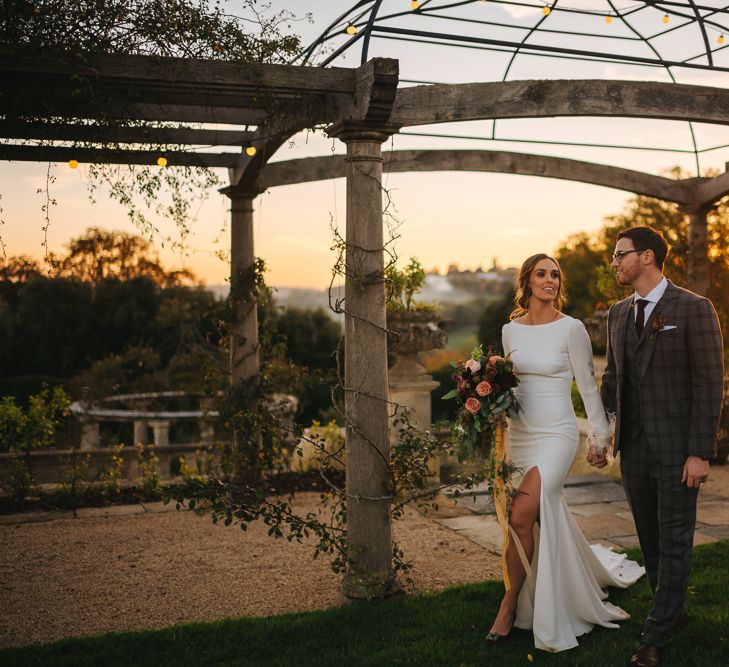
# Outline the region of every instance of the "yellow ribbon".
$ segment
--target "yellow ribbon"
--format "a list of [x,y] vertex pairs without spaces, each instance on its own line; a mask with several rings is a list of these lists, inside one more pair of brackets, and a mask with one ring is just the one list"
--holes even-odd
[[502,470],[505,462],[504,439],[504,428],[503,424],[498,424],[495,429],[494,451],[494,455],[496,463],[495,472],[495,477],[493,487],[493,498],[497,520],[502,532],[502,569],[505,588],[508,592],[510,588],[510,582],[507,567],[507,551],[509,544],[509,528],[507,512],[507,495]]

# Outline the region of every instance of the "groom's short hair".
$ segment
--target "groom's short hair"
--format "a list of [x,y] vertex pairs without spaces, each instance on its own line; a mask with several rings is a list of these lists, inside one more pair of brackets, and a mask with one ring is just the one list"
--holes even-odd
[[652,250],[657,267],[662,271],[663,265],[669,249],[667,242],[661,233],[649,226],[635,226],[623,230],[619,232],[617,239],[626,238],[632,240],[634,248],[639,251]]

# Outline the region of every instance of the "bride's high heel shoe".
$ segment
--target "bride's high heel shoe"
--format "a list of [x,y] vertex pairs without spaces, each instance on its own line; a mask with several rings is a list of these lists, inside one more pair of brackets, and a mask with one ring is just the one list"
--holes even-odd
[[493,645],[505,642],[509,637],[513,628],[514,623],[516,618],[516,612],[514,611],[512,615],[512,622],[508,632],[503,635],[493,632],[489,632],[487,635],[486,640],[489,645]]

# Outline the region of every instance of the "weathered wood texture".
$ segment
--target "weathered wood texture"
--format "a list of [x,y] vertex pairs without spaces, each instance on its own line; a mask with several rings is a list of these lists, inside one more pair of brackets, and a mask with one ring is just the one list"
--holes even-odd
[[595,116],[636,117],[693,121],[707,123],[729,124],[729,89],[642,81],[568,80],[527,80],[519,81],[461,84],[441,84],[399,89],[390,121],[403,127],[469,120],[563,116]]
[[[695,195],[693,187],[683,182],[626,169],[570,159],[500,151],[470,150],[403,150],[383,153],[385,172],[416,172],[461,171],[505,173],[537,176],[583,182],[622,190],[684,204],[693,204]],[[261,184],[270,187],[343,177],[345,170],[345,156],[335,155],[268,163]]]
[[155,165],[158,158],[162,155],[167,159],[167,166],[220,167],[234,167],[238,162],[238,153],[211,153],[175,151],[147,151],[60,147],[56,146],[37,146],[0,144],[0,160],[8,160],[46,162],[64,162],[74,159],[79,162],[136,165]]
[[257,375],[260,366],[259,357],[257,307],[256,302],[248,303],[241,299],[241,291],[245,286],[245,282],[255,261],[253,226],[253,201],[257,193],[240,193],[230,192],[231,206],[231,295],[234,319],[230,340],[230,359],[231,381],[233,385]]
[[[387,123],[397,91],[399,67],[397,60],[382,58],[376,58],[351,71],[353,80],[352,100],[339,109],[339,115],[332,119],[334,129],[346,123],[356,122],[359,127],[380,127]],[[230,172],[230,182],[245,188],[259,187],[264,169],[268,161],[288,138],[307,126],[305,115],[297,117],[271,117],[257,129],[253,142],[257,149],[256,155],[252,157],[241,155],[238,166]]]
[[390,513],[392,487],[389,465],[388,383],[383,244],[382,197],[381,180],[382,166],[381,149],[382,137],[378,139],[347,139],[347,190],[345,316],[345,407],[347,420],[346,437],[347,464],[346,469],[347,515],[350,567],[343,580],[342,593],[349,598],[383,597],[391,593],[393,584],[391,520]]
[[705,296],[708,292],[710,285],[710,263],[708,257],[708,248],[707,207],[694,207],[685,209],[688,219],[688,237],[689,250],[687,260],[687,280],[686,287],[696,293]]
[[729,196],[729,171],[725,171],[725,173],[713,178],[706,180],[697,186],[698,202],[702,204],[712,204],[717,202],[724,197]]
[[209,146],[244,145],[251,141],[254,135],[252,131],[205,129],[178,127],[120,126],[92,124],[22,122],[0,121],[0,137],[18,139],[56,140],[110,144],[209,145]]
[[1,54],[0,59],[0,112],[7,115],[60,115],[79,118],[118,117],[145,119],[256,124],[272,112],[306,117],[308,122],[329,122],[338,117],[341,110],[351,104],[355,86],[354,70],[342,68],[317,68],[146,56],[100,55],[43,52],[24,54]]

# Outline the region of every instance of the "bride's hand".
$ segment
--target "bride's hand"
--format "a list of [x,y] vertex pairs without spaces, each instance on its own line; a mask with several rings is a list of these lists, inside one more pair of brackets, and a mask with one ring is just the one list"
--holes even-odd
[[604,468],[608,463],[606,450],[600,449],[593,445],[588,448],[587,457],[586,457],[589,464],[597,468]]

